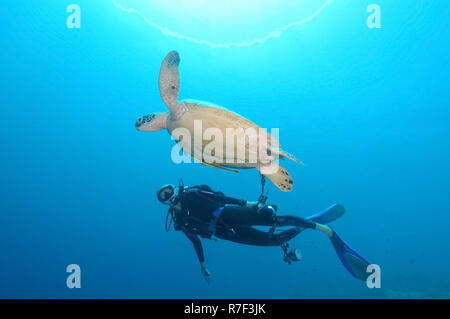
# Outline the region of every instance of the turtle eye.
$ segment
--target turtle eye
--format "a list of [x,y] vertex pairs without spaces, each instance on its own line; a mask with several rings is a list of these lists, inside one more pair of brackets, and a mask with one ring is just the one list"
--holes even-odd
[[174,86],[171,87],[173,91],[174,90],[177,88]]

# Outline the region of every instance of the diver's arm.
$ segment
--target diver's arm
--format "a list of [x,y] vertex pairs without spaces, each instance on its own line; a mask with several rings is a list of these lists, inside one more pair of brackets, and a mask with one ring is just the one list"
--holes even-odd
[[202,245],[200,240],[197,235],[191,233],[186,231],[183,231],[183,232],[192,243],[196,252],[198,259],[200,263],[201,264],[205,262],[204,254]]
[[183,230],[184,233],[193,244],[199,260],[201,267],[202,274],[205,279],[209,285],[209,283],[210,273],[206,267],[203,249],[201,242],[197,235],[184,231]]
[[210,283],[210,273],[206,267],[204,262],[200,263],[201,265],[201,271],[203,276],[209,285]]
[[231,204],[235,205],[248,207],[251,208],[259,208],[259,205],[262,204],[258,201],[249,201],[241,199],[238,199],[226,196],[222,194],[216,194],[212,195],[215,196],[223,200],[227,200],[227,204]]
[[214,192],[209,186],[205,185],[199,185],[201,186],[197,186],[201,189],[197,192],[191,192],[190,195],[196,194],[197,196],[204,197],[201,195],[205,195],[211,199],[217,200],[224,201],[228,204],[236,205],[251,208],[257,209],[262,208],[260,207],[264,205],[259,201],[249,201],[235,198],[224,195],[222,192]]
[[201,196],[200,197],[206,198],[204,196],[208,197],[209,199],[223,201],[229,204],[241,206],[245,206],[247,205],[247,201],[246,200],[238,199],[226,196],[221,192],[217,192],[202,189],[195,193]]

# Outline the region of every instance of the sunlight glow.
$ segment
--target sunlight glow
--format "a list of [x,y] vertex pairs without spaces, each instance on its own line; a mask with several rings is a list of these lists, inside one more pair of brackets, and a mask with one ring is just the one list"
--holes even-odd
[[[201,19],[208,19],[216,23],[223,21],[228,22],[244,17],[249,18],[261,9],[268,10],[275,2],[267,0],[262,1],[254,0],[243,1],[241,0],[232,0],[219,2],[215,1],[201,0],[166,0],[164,1],[158,1],[159,8],[169,16],[174,11],[181,13],[186,17],[192,16],[192,20]],[[311,21],[327,7],[335,1],[333,0],[325,0],[321,6],[309,16],[300,20],[294,21],[282,26],[277,27],[264,36],[241,42],[236,42],[218,43],[206,40],[194,38],[194,37],[174,31],[151,20],[137,9],[125,7],[120,4],[120,0],[112,0],[113,4],[119,9],[130,14],[135,14],[142,18],[148,25],[159,30],[162,34],[191,42],[216,48],[245,47],[251,46],[255,44],[262,44],[270,39],[280,37],[283,33],[292,28],[301,26]]]

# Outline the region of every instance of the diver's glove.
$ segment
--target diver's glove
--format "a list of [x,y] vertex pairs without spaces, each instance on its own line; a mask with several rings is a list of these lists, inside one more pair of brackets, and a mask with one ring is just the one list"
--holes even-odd
[[245,206],[249,208],[255,208],[257,210],[264,205],[260,202],[258,201],[246,201]]
[[201,262],[201,268],[202,274],[209,286],[210,282],[210,273],[206,267],[204,262]]

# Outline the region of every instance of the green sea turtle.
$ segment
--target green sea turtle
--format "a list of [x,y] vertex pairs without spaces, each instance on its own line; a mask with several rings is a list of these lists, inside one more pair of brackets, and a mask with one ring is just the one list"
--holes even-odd
[[[282,150],[277,140],[254,123],[241,116],[222,107],[207,102],[192,100],[185,100],[177,101],[180,86],[179,71],[180,56],[176,51],[170,51],[162,62],[159,78],[159,87],[161,98],[171,112],[154,113],[138,118],[135,124],[137,131],[152,132],[167,129],[169,133],[185,152],[189,154],[204,165],[236,172],[233,168],[237,169],[256,168],[282,191],[292,191],[293,180],[285,169],[277,164],[275,170],[266,168],[275,163],[277,157],[281,159],[288,158],[296,162],[300,163],[295,157]],[[245,139],[245,152],[239,152],[238,147],[244,146],[238,142],[231,145],[225,141],[223,147],[215,149],[211,153],[215,160],[206,159],[203,152],[212,139],[206,139],[201,133],[200,142],[196,144],[194,140],[195,132],[195,123],[200,123],[204,131],[210,128],[220,131],[223,138],[227,136],[226,129],[234,129],[237,135],[249,132],[252,128],[258,132],[265,132],[266,140],[259,135],[251,134]],[[191,141],[184,141],[174,134],[176,130],[182,128],[190,132]],[[249,153],[259,152],[256,161]],[[233,157],[225,157],[231,149]]]

